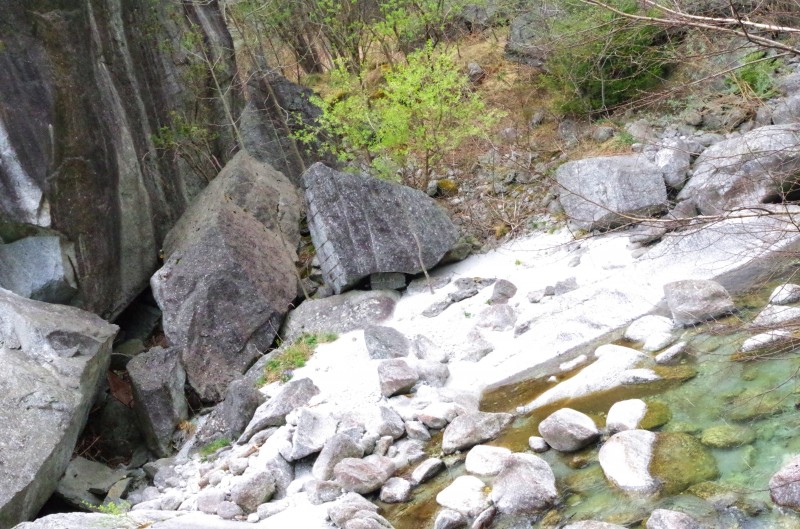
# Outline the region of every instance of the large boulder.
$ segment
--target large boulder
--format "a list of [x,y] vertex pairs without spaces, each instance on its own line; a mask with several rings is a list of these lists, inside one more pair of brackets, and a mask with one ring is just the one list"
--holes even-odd
[[151,279],[154,295],[163,313],[164,331],[171,343],[180,348],[189,383],[205,401],[220,401],[229,383],[248,368],[261,352],[270,346],[297,292],[296,259],[295,249],[299,238],[298,224],[302,208],[298,191],[284,175],[241,151],[202,193],[167,236],[164,244],[165,264]]
[[308,214],[308,224],[325,280],[338,294],[372,274],[383,272],[419,273],[436,265],[457,240],[457,231],[445,212],[424,192],[382,180],[336,171],[318,162],[310,167],[303,176]]
[[180,362],[178,350],[157,347],[137,356],[128,363],[127,368],[131,381],[137,418],[149,449],[160,457],[167,457],[173,452],[172,435],[179,423],[188,418],[188,406],[184,393],[184,387],[186,376]]
[[284,340],[290,342],[304,333],[333,332],[341,334],[354,330],[367,328],[383,322],[391,316],[400,297],[399,292],[385,291],[355,291],[320,299],[306,300],[289,313],[280,334]]
[[667,192],[662,169],[652,163],[643,155],[619,156],[589,158],[565,163],[556,170],[556,179],[561,189],[560,200],[566,214],[580,227],[588,230],[612,228],[631,223],[631,217],[647,217],[667,210]]
[[548,463],[536,455],[530,454],[513,454],[507,458],[503,469],[496,478],[490,496],[494,504],[501,513],[521,515],[532,515],[552,507],[558,498],[555,482],[555,477]]
[[24,238],[9,244],[0,244],[0,286],[23,297],[54,303],[67,303],[77,292],[74,264],[76,260],[74,245],[59,237],[50,235]]
[[74,308],[27,300],[0,288],[0,364],[0,423],[6,425],[0,447],[0,527],[11,527],[34,516],[54,490],[66,468],[97,392],[104,381],[109,362],[113,339],[118,329],[96,316]]
[[730,296],[725,288],[717,282],[710,280],[680,280],[663,285],[666,301],[676,324],[688,326],[731,313],[735,311],[735,306]]
[[678,196],[678,200],[693,200],[702,215],[712,215],[742,207],[753,206],[768,202],[782,201],[784,194],[792,189],[797,183],[797,175],[800,168],[800,124],[791,124],[760,127],[740,136],[717,143],[706,149],[695,162],[692,177]]

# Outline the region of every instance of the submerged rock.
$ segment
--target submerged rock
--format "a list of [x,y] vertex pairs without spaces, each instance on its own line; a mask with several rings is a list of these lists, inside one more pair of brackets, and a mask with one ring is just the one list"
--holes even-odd
[[646,529],[702,529],[702,527],[695,519],[688,515],[677,511],[662,509],[656,509],[651,514],[646,523]]
[[750,428],[741,425],[724,424],[713,426],[703,430],[700,441],[705,445],[714,448],[729,448],[751,444],[755,441],[756,436],[754,431]]

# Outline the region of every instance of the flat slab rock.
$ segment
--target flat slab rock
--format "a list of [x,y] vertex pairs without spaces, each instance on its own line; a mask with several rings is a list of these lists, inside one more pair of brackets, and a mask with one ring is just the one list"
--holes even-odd
[[471,412],[455,417],[445,429],[442,440],[442,449],[445,454],[449,454],[495,438],[513,421],[513,415],[506,413]]
[[436,265],[457,240],[457,231],[447,215],[431,198],[421,191],[374,178],[336,171],[320,163],[316,163],[303,174],[303,181],[308,212],[308,225],[326,283],[338,294],[374,273],[386,272],[419,273]]
[[0,378],[0,424],[16,426],[5,429],[0,449],[0,527],[10,527],[34,516],[56,487],[67,466],[77,439],[108,368],[113,339],[119,329],[94,315],[72,307],[47,304],[22,298],[8,291],[0,289]]

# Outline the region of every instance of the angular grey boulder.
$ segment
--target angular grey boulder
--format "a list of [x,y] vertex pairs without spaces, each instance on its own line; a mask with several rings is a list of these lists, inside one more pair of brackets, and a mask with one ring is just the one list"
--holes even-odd
[[415,369],[409,365],[407,361],[401,358],[382,360],[378,366],[378,374],[382,396],[389,397],[394,395],[408,392],[419,380],[419,375]]
[[472,412],[456,416],[445,429],[442,440],[442,449],[445,454],[449,454],[495,438],[514,420],[512,415],[504,413]]
[[424,192],[382,180],[337,171],[317,162],[304,173],[303,180],[308,211],[308,225],[320,262],[324,278],[337,294],[353,286],[372,273],[386,272],[419,273],[436,265],[457,240],[457,231],[445,212]]
[[180,347],[189,383],[205,401],[220,401],[229,383],[248,368],[261,352],[270,346],[297,291],[295,248],[299,238],[298,225],[302,207],[298,191],[284,175],[240,151],[199,196],[166,237],[164,244],[165,264],[151,279],[153,293],[163,313],[164,330],[172,345]]
[[96,394],[104,380],[109,363],[113,339],[119,329],[90,313],[70,307],[49,304],[25,299],[0,288],[0,361],[4,367],[0,371],[0,424],[15,426],[5,428],[0,451],[0,527],[9,527],[33,517],[55,489],[70,460],[76,441],[83,427]]
[[333,476],[333,469],[339,462],[346,458],[359,458],[363,457],[364,453],[363,449],[352,439],[346,434],[339,433],[330,438],[325,444],[315,462],[312,468],[312,474],[317,480],[324,481],[330,480]]
[[589,158],[565,163],[556,170],[556,179],[561,189],[560,200],[565,212],[579,227],[589,230],[608,229],[631,223],[628,216],[639,217],[646,217],[667,211],[667,192],[662,169],[652,163],[643,155],[628,155],[622,156]]
[[310,399],[319,393],[319,389],[309,378],[303,378],[288,381],[275,396],[257,408],[249,424],[240,438],[238,443],[245,443],[258,432],[270,426],[280,426],[286,423],[286,415],[296,408],[306,405]]
[[379,324],[388,319],[393,313],[400,296],[397,291],[355,291],[320,299],[307,300],[289,313],[280,334],[285,341],[291,341],[304,333],[329,332],[343,333]]
[[669,283],[664,286],[664,290],[666,301],[676,324],[687,326],[702,322],[734,312],[735,306],[730,296],[725,288],[717,282],[709,280],[683,280]]
[[221,438],[236,439],[242,434],[257,409],[264,401],[264,397],[248,379],[242,378],[233,381],[229,386],[224,400],[216,406],[208,418],[198,431],[195,445],[202,446]]
[[695,162],[692,177],[678,196],[679,200],[694,200],[702,215],[712,215],[737,208],[752,206],[781,199],[783,193],[788,192],[797,182],[797,175],[800,170],[800,123],[783,125],[774,125],[757,128],[740,136],[716,143],[705,150]]
[[66,303],[78,292],[74,267],[77,262],[73,244],[55,236],[36,236],[24,238],[8,244],[0,244],[0,288],[4,288],[26,298],[55,303]]
[[411,347],[409,340],[399,331],[393,328],[384,326],[373,325],[368,327],[364,330],[364,334],[365,342],[369,356],[373,359],[385,359],[405,357],[409,354]]
[[188,406],[184,393],[184,387],[186,376],[180,362],[178,350],[156,347],[139,355],[129,362],[127,367],[131,380],[137,418],[149,449],[160,457],[168,457],[174,451],[171,442],[173,433],[180,422],[188,419]]
[[347,458],[340,461],[334,468],[334,475],[337,481],[345,490],[362,494],[366,494],[379,490],[395,471],[395,466],[390,458],[379,456],[369,456],[363,459]]

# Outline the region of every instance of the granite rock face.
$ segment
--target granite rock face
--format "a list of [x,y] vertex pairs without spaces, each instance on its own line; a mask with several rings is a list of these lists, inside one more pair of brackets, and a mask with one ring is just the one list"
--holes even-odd
[[640,216],[645,217],[667,211],[667,193],[663,170],[651,162],[643,154],[622,156],[589,158],[570,162],[561,165],[556,172],[556,180],[561,188],[560,201],[567,215],[580,227],[588,230],[612,228],[631,223],[629,216]]
[[56,236],[47,236],[27,237],[8,244],[0,244],[0,286],[23,297],[53,303],[68,303],[78,290],[75,275],[76,259],[74,245]]
[[415,274],[436,265],[457,240],[457,231],[445,212],[429,197],[420,191],[378,179],[336,171],[318,162],[310,167],[303,175],[309,227],[325,281],[339,294],[373,273],[396,272]]
[[56,487],[67,466],[96,394],[105,378],[109,363],[113,339],[119,329],[96,316],[75,308],[27,300],[0,288],[0,360],[4,368],[0,371],[0,423],[16,427],[5,428],[0,453],[0,527],[11,527],[34,516]]
[[165,264],[150,280],[154,295],[163,313],[164,330],[171,343],[182,350],[182,357],[189,382],[204,401],[220,401],[229,383],[248,368],[258,356],[270,346],[298,290],[294,264],[301,208],[299,193],[287,178],[267,165],[259,162],[241,151],[202,193],[166,237],[164,244]]

